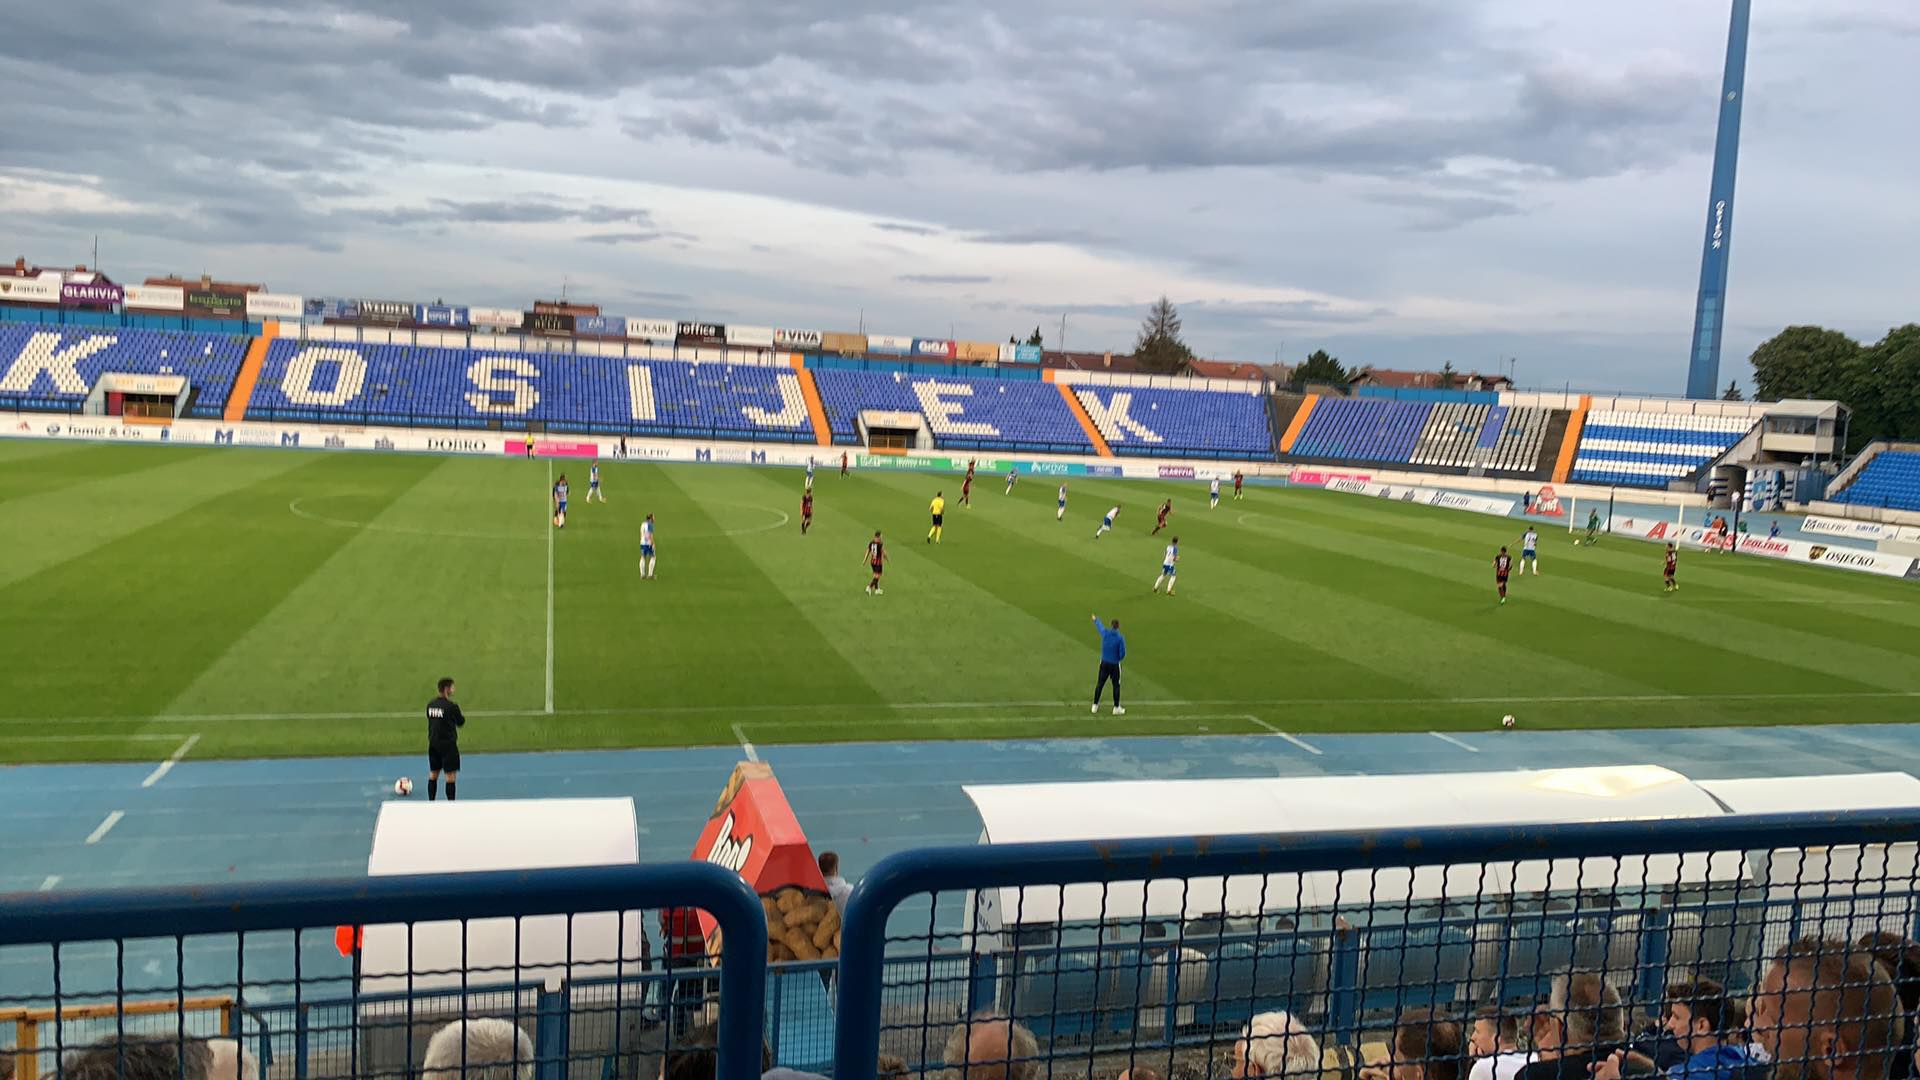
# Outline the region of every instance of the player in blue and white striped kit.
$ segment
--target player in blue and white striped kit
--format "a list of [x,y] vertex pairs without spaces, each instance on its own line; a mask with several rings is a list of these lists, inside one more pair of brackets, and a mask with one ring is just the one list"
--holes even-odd
[[645,516],[641,529],[641,554],[639,566],[643,579],[653,579],[655,575],[655,533],[654,516],[650,513]]
[[1523,534],[1521,541],[1522,550],[1520,572],[1526,573],[1530,566],[1533,576],[1538,576],[1538,560],[1537,555],[1538,535],[1537,530],[1530,524]]
[[554,509],[554,525],[558,528],[564,528],[568,503],[569,484],[563,472],[553,487],[552,494]]
[[1112,529],[1115,520],[1121,508],[1116,505],[1104,515],[1102,524],[1093,538],[1097,539]]
[[1067,504],[1067,484],[1063,482],[1059,487],[1057,493],[1057,506],[1056,521],[1063,520],[1064,516],[1064,512]]
[[1179,556],[1178,537],[1174,536],[1165,550],[1161,573],[1154,582],[1153,591],[1157,593],[1163,580],[1167,587],[1167,595],[1173,596]]
[[600,467],[597,460],[590,465],[589,491],[584,501],[591,502],[597,495],[602,504],[606,502],[601,486]]

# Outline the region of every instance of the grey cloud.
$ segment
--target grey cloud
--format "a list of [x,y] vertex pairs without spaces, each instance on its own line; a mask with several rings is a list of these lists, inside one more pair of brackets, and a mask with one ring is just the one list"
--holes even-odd
[[873,223],[873,227],[880,230],[920,236],[930,236],[939,235],[942,230],[932,227],[907,223],[883,221]]
[[1407,227],[1421,231],[1440,231],[1482,220],[1519,214],[1523,210],[1514,198],[1427,190],[1398,190],[1378,193],[1368,196],[1369,201],[1383,205],[1403,208],[1416,212]]
[[674,240],[686,242],[696,242],[698,238],[690,234],[667,230],[616,232],[591,234],[580,238],[585,242],[610,246],[628,244],[646,244],[661,240]]
[[898,276],[896,280],[903,283],[929,285],[952,285],[985,284],[994,280],[991,276],[960,274],[907,274]]
[[975,243],[1016,246],[1052,244],[1087,246],[1107,246],[1116,243],[1113,237],[1087,230],[1068,227],[1031,227],[1025,228],[969,233],[966,238]]

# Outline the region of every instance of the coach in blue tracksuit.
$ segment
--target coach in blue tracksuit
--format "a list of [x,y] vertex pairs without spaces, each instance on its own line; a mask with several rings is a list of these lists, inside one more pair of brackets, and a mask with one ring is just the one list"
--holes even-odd
[[1097,714],[1101,696],[1109,680],[1113,687],[1113,715],[1124,715],[1125,711],[1121,704],[1121,665],[1126,653],[1125,639],[1120,632],[1120,621],[1114,618],[1109,625],[1103,626],[1095,614],[1092,620],[1101,637],[1101,658],[1091,712]]

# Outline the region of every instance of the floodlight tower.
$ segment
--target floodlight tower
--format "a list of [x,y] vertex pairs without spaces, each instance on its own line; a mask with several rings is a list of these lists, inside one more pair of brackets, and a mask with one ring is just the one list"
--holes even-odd
[[1702,260],[1686,392],[1688,399],[1710,399],[1717,396],[1729,253],[1733,219],[1735,185],[1751,0],[1733,0],[1724,72]]

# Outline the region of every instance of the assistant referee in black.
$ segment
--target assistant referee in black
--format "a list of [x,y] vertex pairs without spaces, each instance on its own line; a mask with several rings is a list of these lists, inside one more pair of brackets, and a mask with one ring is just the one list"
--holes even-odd
[[456,782],[460,764],[458,732],[465,722],[461,709],[453,700],[456,685],[454,678],[446,677],[438,681],[438,695],[428,703],[426,710],[428,722],[429,802],[436,799],[439,780],[444,771],[446,778],[446,793],[449,801],[456,800]]

